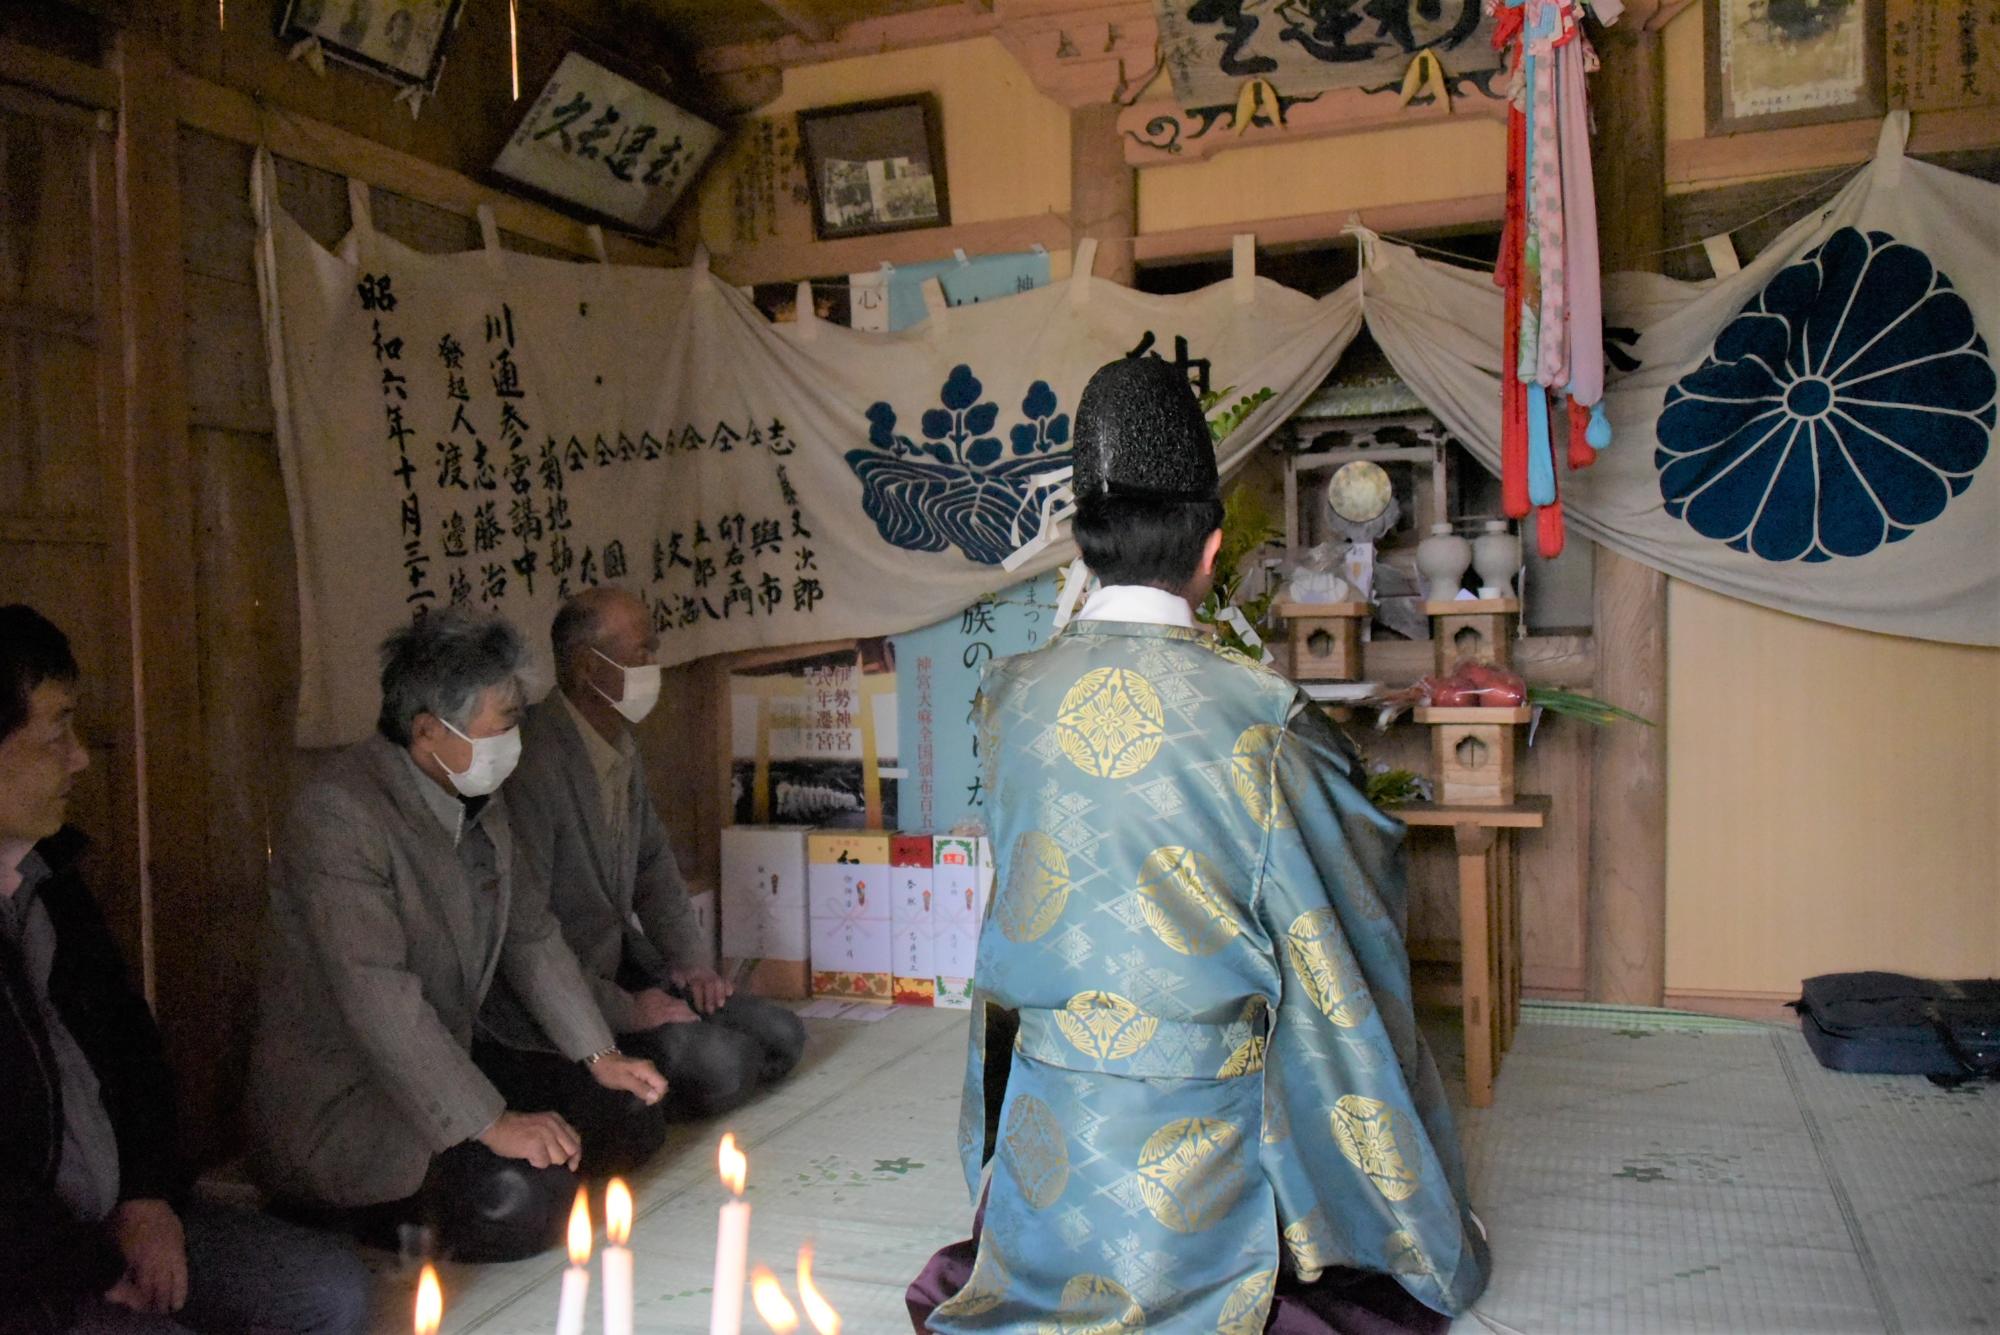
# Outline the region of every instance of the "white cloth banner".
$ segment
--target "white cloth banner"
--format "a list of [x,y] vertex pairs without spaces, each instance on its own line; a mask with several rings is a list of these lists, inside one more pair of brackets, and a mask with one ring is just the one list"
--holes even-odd
[[1096,367],[1138,348],[1185,363],[1199,383],[1276,393],[1232,437],[1229,463],[1238,461],[1322,381],[1360,324],[1354,287],[1317,301],[1267,280],[1229,281],[1183,297],[1148,296],[1089,276],[997,301],[951,309],[899,334],[863,333],[815,320],[776,326],[703,266],[672,271],[562,262],[494,250],[440,256],[415,252],[360,225],[330,254],[274,203],[269,167],[260,165],[258,270],[299,578],[301,629],[300,745],[327,746],[364,734],[378,709],[375,645],[414,610],[460,602],[505,613],[527,633],[547,682],[546,628],[561,597],[593,583],[621,583],[650,601],[668,665],[716,652],[901,632],[953,615],[976,598],[1067,559],[1061,544],[1013,574],[998,563],[1038,529],[1043,474],[1068,464],[1070,413]]
[[[2000,479],[1979,473],[1992,449],[1996,418],[1993,348],[2000,320],[2000,187],[1903,157],[1907,114],[1888,117],[1877,157],[1824,208],[1793,226],[1738,273],[1698,283],[1619,273],[1606,286],[1613,372],[1605,397],[1615,441],[1587,471],[1559,471],[1566,514],[1584,534],[1651,567],[1742,600],[1833,623],[1916,638],[1984,645],[2000,643]],[[1364,274],[1366,322],[1398,373],[1490,469],[1499,468],[1501,299],[1487,276],[1432,263],[1379,240]]]
[[[593,583],[622,583],[649,599],[669,665],[720,651],[905,632],[1070,556],[1061,542],[1012,573],[998,563],[1037,531],[1050,473],[1068,464],[1070,414],[1085,381],[1100,364],[1137,350],[1177,360],[1205,387],[1275,394],[1230,437],[1219,461],[1226,476],[1322,382],[1364,318],[1398,373],[1490,469],[1499,469],[1501,296],[1488,275],[1440,263],[1365,233],[1361,277],[1318,301],[1247,273],[1192,294],[1154,297],[1090,277],[1087,247],[1068,282],[992,302],[939,311],[915,328],[881,335],[805,319],[777,326],[709,272],[566,263],[493,250],[437,257],[410,250],[360,225],[330,254],[277,207],[260,158],[258,270],[301,588],[300,745],[331,745],[364,733],[376,710],[375,644],[413,610],[461,602],[502,611],[528,631],[546,680],[545,626],[562,596]],[[1794,226],[1740,273],[1698,284],[1617,274],[1607,286],[1615,374],[1605,398],[1617,439],[1590,470],[1562,475],[1565,511],[1584,534],[1654,568],[1738,598],[1836,624],[1946,642],[2000,644],[2000,484],[1976,474],[1991,450],[1996,408],[1991,340],[2000,320],[2000,188],[1904,158],[1902,115],[1890,116],[1879,156],[1822,211]]]

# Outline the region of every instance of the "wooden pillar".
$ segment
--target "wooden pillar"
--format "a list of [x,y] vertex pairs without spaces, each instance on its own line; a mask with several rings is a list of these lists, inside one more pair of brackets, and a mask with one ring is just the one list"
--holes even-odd
[[[212,1148],[227,1126],[220,1070],[230,1023],[215,974],[208,966],[214,934],[252,930],[235,916],[212,922],[206,902],[208,823],[196,615],[196,485],[190,448],[185,361],[186,328],[175,72],[168,35],[136,26],[121,33],[114,53],[120,105],[116,177],[124,405],[122,455],[131,507],[121,545],[131,599],[143,974],[179,1077],[186,1132],[196,1153]],[[283,736],[270,739],[274,749],[289,744]]]
[[1134,239],[1137,229],[1136,173],[1124,159],[1122,137],[1116,122],[1122,108],[1114,101],[1074,108],[1070,115],[1071,223],[1072,246],[1087,237],[1098,241],[1095,275],[1123,285],[1132,285],[1135,275]]
[[[1592,812],[1587,964],[1590,1000],[1656,1006],[1664,997],[1666,902],[1666,582],[1663,574],[1599,545],[1594,562],[1594,602],[1599,694],[1660,724],[1657,728],[1620,724],[1598,730]],[[1590,90],[1597,131],[1593,146],[1604,270],[1659,268],[1664,231],[1665,116],[1661,38],[1625,21],[1598,37],[1603,65]],[[1613,448],[1649,449],[1645,440],[1621,440]]]

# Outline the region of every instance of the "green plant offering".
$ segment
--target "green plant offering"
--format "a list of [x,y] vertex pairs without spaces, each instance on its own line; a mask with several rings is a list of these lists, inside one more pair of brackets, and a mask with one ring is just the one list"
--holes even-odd
[[1573,718],[1597,726],[1604,726],[1619,721],[1633,722],[1650,727],[1658,726],[1654,721],[1595,697],[1557,688],[1536,686],[1529,689],[1526,702],[1551,713]]
[[1208,415],[1208,423],[1213,442],[1218,445],[1242,423],[1253,412],[1266,401],[1274,397],[1274,389],[1263,387],[1254,394],[1242,397],[1219,413],[1214,412],[1234,391],[1234,385],[1218,390],[1213,390],[1201,396],[1201,405],[1204,415]]
[[1392,768],[1369,772],[1366,777],[1364,793],[1370,802],[1379,807],[1388,807],[1422,799],[1421,777],[1408,769]]

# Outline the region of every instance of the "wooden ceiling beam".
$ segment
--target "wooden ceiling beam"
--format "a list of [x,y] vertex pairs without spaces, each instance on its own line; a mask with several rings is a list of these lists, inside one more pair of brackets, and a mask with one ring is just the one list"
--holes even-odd
[[847,24],[826,40],[813,41],[797,34],[772,41],[750,42],[710,48],[698,55],[697,66],[706,75],[737,73],[760,68],[786,68],[965,40],[997,32],[1000,21],[993,13],[956,6],[945,6]]
[[797,36],[810,43],[818,44],[832,41],[835,31],[834,26],[825,18],[815,13],[801,0],[756,0],[762,7],[774,14],[787,24]]

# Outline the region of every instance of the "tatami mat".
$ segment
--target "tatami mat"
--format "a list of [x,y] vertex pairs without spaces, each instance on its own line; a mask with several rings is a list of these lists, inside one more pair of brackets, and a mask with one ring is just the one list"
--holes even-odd
[[[1716,1335],[1966,1332],[2000,1323],[2000,1088],[1940,1090],[1919,1079],[1838,1075],[1819,1068],[1794,1031],[1670,1012],[1530,1004],[1490,1109],[1460,1112],[1476,1206],[1492,1233],[1496,1273],[1487,1295],[1454,1332]],[[970,1209],[953,1150],[967,1017],[961,1012],[897,1011],[878,1023],[812,1020],[813,1045],[799,1074],[728,1121],[751,1158],[752,1252],[790,1282],[798,1244],[815,1243],[817,1277],[855,1335],[891,1335],[908,1329],[901,1292],[936,1247],[966,1231]],[[645,1335],[706,1332],[716,1208],[723,1202],[713,1151],[723,1124],[679,1128],[668,1149],[636,1183],[637,1327]],[[447,1331],[518,1335],[552,1329],[563,1258],[556,1255],[508,1266],[446,1268]],[[380,1328],[407,1329],[408,1278],[385,1272]],[[1460,1065],[1453,1012],[1426,1021],[1454,1089]]]

